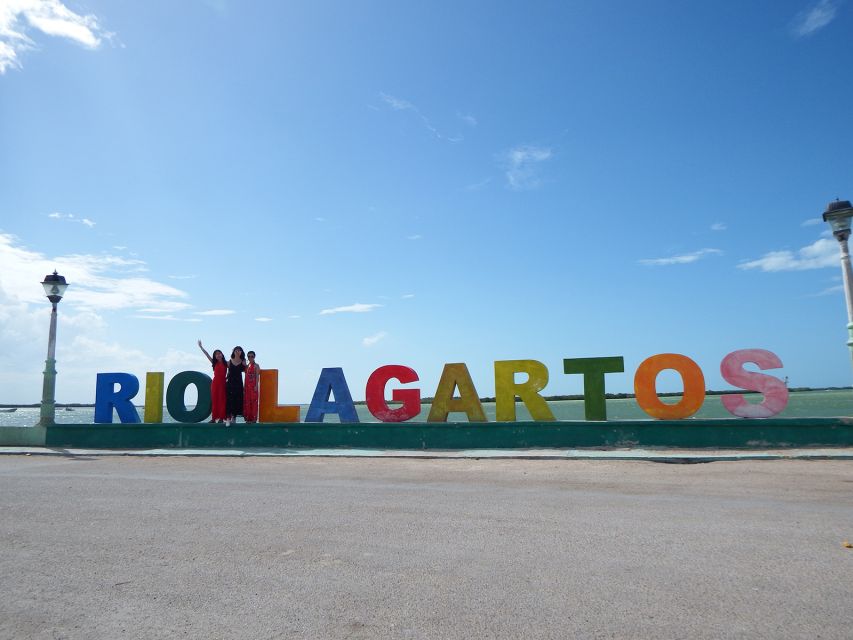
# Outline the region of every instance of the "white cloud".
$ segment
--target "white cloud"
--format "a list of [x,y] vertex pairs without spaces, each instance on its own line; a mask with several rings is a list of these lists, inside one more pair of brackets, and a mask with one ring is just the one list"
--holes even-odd
[[149,371],[165,371],[167,381],[179,372],[186,370],[209,370],[206,359],[197,351],[189,352],[169,348],[163,353],[155,355],[112,341],[106,341],[100,337],[86,334],[80,334],[63,343],[57,356],[64,369],[75,371],[75,376],[90,382],[91,389],[90,393],[94,393],[94,381],[97,372],[110,371],[126,371],[140,377],[141,388],[139,399],[144,393],[144,374]]
[[400,296],[404,299],[410,299],[415,297],[415,294],[411,293],[410,293]]
[[178,317],[171,315],[135,315],[131,317],[138,319],[157,320],[175,321],[182,322],[201,322],[202,320],[198,318],[184,318]]
[[502,154],[501,160],[505,166],[505,176],[509,187],[515,190],[525,190],[537,188],[541,182],[538,176],[537,166],[550,159],[553,155],[551,149],[529,145],[521,145]]
[[843,291],[844,289],[843,285],[836,285],[827,288],[816,294],[813,294],[813,297],[817,297],[836,294]]
[[143,260],[125,258],[108,254],[74,254],[50,258],[21,246],[13,235],[0,233],[0,285],[11,296],[25,303],[41,303],[43,299],[43,290],[39,284],[45,275],[57,270],[65,277],[70,286],[63,301],[64,306],[70,305],[82,309],[110,310],[156,308],[170,311],[185,308],[189,306],[184,300],[188,297],[186,292],[148,278],[134,274],[144,271],[147,267]]
[[468,125],[472,127],[476,127],[478,123],[477,119],[473,116],[469,114],[463,114],[457,112],[457,116],[464,122]]
[[822,218],[811,218],[802,222],[801,226],[805,227],[809,226],[813,226],[821,224],[823,222]]
[[371,311],[382,306],[379,304],[371,304],[355,303],[351,305],[321,310],[319,315],[325,315],[350,312],[353,313],[363,313]]
[[469,184],[463,187],[463,191],[477,191],[481,189],[490,183],[492,179],[490,176],[478,182]]
[[710,229],[717,232],[721,231],[725,231],[727,228],[726,224],[718,222],[711,225]]
[[787,250],[769,252],[760,258],[740,264],[738,267],[742,269],[758,269],[767,272],[807,270],[828,267],[838,267],[840,256],[837,240],[822,237],[813,243],[794,252]]
[[[60,373],[57,379],[57,400],[61,402],[91,402],[94,398],[94,384],[96,373],[106,371],[128,371],[143,379],[146,371],[167,371],[167,379],[179,371],[199,368],[199,352],[187,353],[170,349],[165,352],[148,353],[103,338],[110,331],[103,317],[94,311],[67,305],[66,300],[74,298],[70,287],[59,308],[59,334],[57,344],[57,367]],[[51,306],[43,296],[33,305],[5,288],[9,281],[4,270],[0,270],[0,345],[14,345],[14,353],[18,366],[0,372],[0,402],[37,402],[41,395],[43,365],[46,352]]]
[[410,111],[416,115],[424,126],[434,137],[451,142],[460,142],[464,139],[461,136],[451,137],[441,134],[425,115],[411,102],[392,96],[381,91],[378,97],[395,111]]
[[287,317],[290,319],[297,319],[301,318],[301,315],[291,315]]
[[413,240],[418,240],[422,239],[423,236],[419,234],[415,234],[413,235],[407,236],[407,239],[410,240],[415,241]]
[[819,0],[816,4],[798,14],[794,19],[791,28],[793,35],[798,38],[810,36],[833,21],[837,14],[838,2],[835,0]]
[[[197,277],[197,275],[193,274],[188,274],[186,275],[168,275],[167,277],[170,279],[178,280],[193,279]],[[120,247],[115,247],[118,248]]]
[[370,347],[374,345],[388,335],[385,331],[381,331],[376,334],[372,336],[366,337],[362,339],[362,344],[366,347]]
[[197,315],[206,316],[224,316],[236,314],[236,310],[226,309],[213,309],[194,313]]
[[[42,349],[46,352],[50,310],[50,303],[43,297],[44,304],[31,307],[12,292],[5,289],[5,281],[0,280],[0,343],[7,346],[15,345],[24,348],[34,349],[43,358]],[[63,327],[68,323],[71,315],[66,313],[62,313],[61,321]],[[15,354],[16,360],[21,354]]]
[[649,266],[664,266],[678,264],[687,264],[695,262],[709,255],[719,255],[723,253],[720,249],[706,248],[691,253],[678,255],[664,258],[646,259],[642,259],[638,261],[641,264]]
[[380,92],[380,98],[394,110],[410,110],[417,111],[416,107],[409,102],[384,93],[385,92]]
[[109,39],[113,35],[102,28],[97,17],[93,14],[81,15],[70,10],[59,0],[1,0],[0,5],[0,74],[4,73],[8,68],[21,68],[20,54],[36,48],[36,42],[29,36],[34,30],[43,34],[68,39],[88,49],[96,50],[105,39]]
[[103,331],[108,325],[101,316],[95,312],[90,310],[84,310],[73,313],[63,313],[62,321],[63,327],[70,328],[90,333]]
[[272,318],[268,317],[258,317],[254,319],[258,322],[268,322],[272,321]]
[[82,217],[84,218],[77,217],[73,214],[69,214],[57,212],[54,212],[48,215],[49,218],[59,220],[65,220],[85,225],[90,228],[92,228],[97,224],[89,218]]
[[191,307],[191,305],[187,303],[174,301],[164,301],[166,300],[157,302],[156,306],[141,308],[136,310],[141,313],[160,314],[168,313],[185,310]]

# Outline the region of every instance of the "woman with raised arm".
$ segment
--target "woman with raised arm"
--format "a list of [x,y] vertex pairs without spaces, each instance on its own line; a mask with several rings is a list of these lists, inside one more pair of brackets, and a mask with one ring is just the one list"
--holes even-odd
[[239,346],[235,346],[227,363],[226,396],[226,426],[236,422],[237,415],[243,415],[244,391],[242,374],[246,369],[246,363],[243,349]]
[[226,381],[227,367],[223,352],[218,349],[214,350],[212,357],[203,346],[201,340],[198,340],[198,345],[213,367],[213,378],[211,384],[211,423],[217,422],[221,423],[227,418],[226,407]]
[[260,372],[260,368],[255,359],[256,353],[251,350],[246,354],[249,362],[246,368],[245,373],[244,398],[244,416],[246,423],[254,423],[258,421],[259,380]]

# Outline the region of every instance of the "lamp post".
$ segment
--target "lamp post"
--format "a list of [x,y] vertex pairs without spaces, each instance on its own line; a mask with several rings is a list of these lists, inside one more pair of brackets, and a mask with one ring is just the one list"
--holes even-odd
[[57,304],[61,300],[68,285],[64,277],[54,271],[52,275],[47,275],[42,283],[47,297],[52,305],[48,349],[43,382],[43,394],[41,404],[39,426],[45,427],[55,424],[55,384],[56,380],[55,353],[57,318]]
[[848,244],[848,239],[851,234],[851,217],[853,217],[853,207],[849,201],[842,201],[837,200],[828,204],[826,211],[823,214],[823,220],[829,223],[840,247],[844,288],[846,300],[848,319],[848,339],[847,344],[853,356],[853,268],[852,270]]

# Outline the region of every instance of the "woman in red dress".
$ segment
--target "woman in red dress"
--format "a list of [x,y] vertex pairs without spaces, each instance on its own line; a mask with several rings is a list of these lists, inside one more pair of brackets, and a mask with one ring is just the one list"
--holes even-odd
[[200,339],[197,344],[213,366],[213,379],[211,383],[211,418],[210,422],[217,422],[222,423],[226,417],[226,377],[227,367],[223,352],[217,348],[214,352],[212,357],[204,348]]
[[258,421],[259,382],[260,368],[255,361],[255,352],[250,350],[247,354],[249,362],[245,371],[244,400],[244,409],[243,414],[246,423],[254,423]]

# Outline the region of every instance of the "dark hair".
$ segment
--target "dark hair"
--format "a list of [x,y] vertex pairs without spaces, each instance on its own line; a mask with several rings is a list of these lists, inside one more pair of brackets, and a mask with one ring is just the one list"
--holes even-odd
[[250,356],[256,356],[255,352],[252,350],[251,350],[246,353],[247,357]]
[[213,352],[211,360],[212,360],[212,366],[214,370],[217,362],[216,358],[216,354],[218,353],[222,356],[223,364],[225,360],[224,355],[224,354],[221,350],[217,349],[213,351]]
[[246,354],[242,347],[238,345],[233,348],[232,352],[230,357],[233,359],[238,348],[241,352],[241,361],[245,361],[246,357]]

